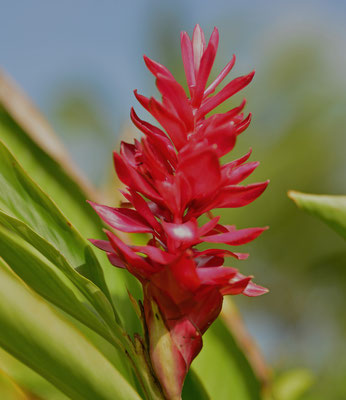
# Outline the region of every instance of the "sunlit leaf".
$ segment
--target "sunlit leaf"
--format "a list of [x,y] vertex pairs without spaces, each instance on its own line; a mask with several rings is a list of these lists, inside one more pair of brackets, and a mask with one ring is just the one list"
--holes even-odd
[[[125,273],[111,267],[104,253],[97,251],[96,259],[87,238],[91,237],[102,238],[101,222],[97,215],[86,202],[86,198],[98,201],[97,195],[86,181],[77,171],[49,125],[28,100],[9,79],[0,73],[0,141],[3,139],[24,165],[26,170],[39,184],[50,197],[40,191],[14,159],[12,155],[1,145],[0,154],[5,153],[8,158],[0,163],[7,171],[0,171],[0,181],[2,185],[0,196],[1,223],[27,240],[65,273],[91,303],[102,317],[111,326],[114,322],[114,317],[120,310],[123,322],[131,327],[131,332],[138,331],[138,322],[129,306],[126,290],[126,286],[135,292],[138,284],[125,285]],[[117,313],[112,307],[110,296],[107,286],[112,289],[112,295],[116,294]],[[109,284],[106,286],[100,266],[97,259],[101,259]],[[67,220],[52,202],[51,197],[68,218]],[[75,231],[71,224],[79,229],[82,236]],[[77,272],[71,271],[71,265]],[[83,274],[87,279],[77,273]]]
[[[24,239],[39,251],[46,258],[50,261],[48,270],[51,271],[60,270],[80,291],[86,298],[105,321],[112,325],[114,324],[114,315],[111,307],[107,299],[101,290],[89,280],[84,277],[80,274],[71,266],[63,255],[52,245],[27,226],[26,224],[0,210],[0,227],[2,225],[14,232]],[[14,239],[14,246],[20,246],[19,241]],[[34,269],[33,273],[35,278],[39,271]],[[25,269],[27,266],[19,264],[19,268]],[[54,276],[54,272],[52,272],[52,276]],[[2,252],[1,255],[5,257]],[[39,279],[37,283],[40,283]],[[21,274],[17,271],[20,276]]]
[[203,337],[204,346],[201,352],[193,363],[193,367],[199,378],[203,382],[206,389],[212,399],[224,399],[233,398],[239,400],[258,400],[261,398],[260,393],[260,384],[253,371],[248,361],[230,333],[221,320],[219,318],[209,329]]
[[273,386],[273,396],[275,400],[299,400],[304,393],[310,388],[314,381],[314,377],[310,371],[306,369],[293,369],[295,370],[290,370],[282,374],[277,378],[275,380]]
[[[99,195],[76,167],[58,138],[49,124],[27,97],[5,73],[0,70],[0,140],[6,144],[23,166],[25,170],[54,201],[67,218],[82,234],[84,238],[95,237],[102,238],[102,223],[96,214],[86,202],[86,199],[100,201]],[[102,263],[105,273],[109,275],[113,287],[122,300],[126,299],[126,291],[119,288],[123,286],[122,274],[115,271],[109,266],[106,256],[102,252],[98,252],[97,257]],[[99,275],[99,268],[90,268],[89,271],[83,270],[86,274],[91,272],[96,274],[95,279],[98,280],[97,284],[102,288],[102,279]]]
[[0,398],[8,400],[29,400],[29,399],[20,388],[4,371],[0,369]]
[[[24,282],[42,296],[57,306],[106,338],[111,338],[109,330],[100,317],[98,317],[92,306],[83,295],[69,279],[51,262],[32,246],[18,236],[9,231],[0,224],[0,252],[1,256],[11,267],[14,272],[23,279]],[[115,324],[115,330],[118,325]]]
[[38,296],[25,286],[3,261],[1,261],[0,274],[0,345],[13,355],[36,371],[73,399],[80,400],[92,400],[99,399],[140,400],[139,396],[109,361],[74,328],[61,317]]
[[288,195],[298,206],[312,215],[316,216],[327,224],[344,238],[346,239],[346,196],[340,195],[321,195],[301,193],[294,191],[290,191]]
[[[93,306],[93,302],[89,302],[87,298],[83,295],[83,290],[78,290],[78,285],[74,285],[59,268],[28,243],[18,236],[5,228],[0,224],[0,253],[2,257],[11,267],[14,272],[23,279],[24,282],[43,297],[100,335],[116,348],[118,352],[113,358],[116,366],[128,379],[132,379],[127,362],[127,358],[123,356],[124,350],[124,332],[120,326],[113,319],[102,318],[103,314],[101,309],[101,316]],[[73,270],[64,260],[66,264],[64,268],[68,267]],[[2,214],[0,211],[0,223]],[[23,225],[18,225],[23,229]],[[61,254],[57,256],[61,259]]]
[[187,400],[191,399],[206,400],[210,400],[211,398],[207,392],[205,388],[203,383],[196,373],[193,368],[189,370],[189,371],[184,383],[182,395],[182,398]]
[[54,400],[66,400],[69,398],[49,382],[27,366],[15,358],[4,350],[0,348],[0,368],[4,370],[6,374],[20,386],[26,393],[30,393],[35,400],[47,400],[45,399]]
[[96,284],[110,300],[109,292],[105,282],[102,270],[88,243],[76,230],[72,225],[64,216],[54,203],[28,176],[2,142],[0,140],[0,182],[1,186],[0,197],[0,209],[7,214],[22,221],[27,225],[35,232],[53,245],[69,262],[72,266]]
[[0,138],[16,156],[24,168],[56,203],[76,228],[87,236],[96,234],[101,228],[101,224],[98,218],[85,202],[86,198],[97,201],[97,195],[89,183],[81,174],[75,166],[49,124],[21,90],[0,70]]

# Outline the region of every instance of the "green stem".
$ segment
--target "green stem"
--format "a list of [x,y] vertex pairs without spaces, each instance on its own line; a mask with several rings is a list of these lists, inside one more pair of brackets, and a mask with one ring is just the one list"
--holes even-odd
[[125,354],[145,395],[146,400],[166,400],[161,388],[160,384],[154,374],[147,349],[145,345],[138,335],[137,335],[133,341],[124,330],[124,329],[114,322],[108,321],[108,332],[99,332],[103,338],[115,347]]
[[128,350],[127,354],[132,366],[146,396],[147,400],[166,400],[162,390],[161,386],[153,372],[147,351],[143,343],[137,335],[133,342],[126,334],[128,343],[127,351]]

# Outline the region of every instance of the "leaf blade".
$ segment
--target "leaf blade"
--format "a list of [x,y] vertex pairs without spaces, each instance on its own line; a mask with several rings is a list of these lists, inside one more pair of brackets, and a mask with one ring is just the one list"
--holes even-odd
[[0,255],[17,275],[30,287],[41,296],[106,338],[110,336],[107,328],[103,321],[98,317],[96,312],[92,310],[92,305],[87,302],[85,298],[54,264],[49,261],[39,252],[29,244],[5,228],[0,223]]
[[326,195],[308,194],[295,191],[288,191],[288,197],[291,198],[297,205],[297,206],[312,215],[316,216],[324,222],[345,239],[346,239],[346,196],[342,195]]
[[[203,337],[204,346],[201,352],[193,363],[193,367],[200,380],[204,383],[206,391],[210,395],[212,399],[220,399],[233,398],[239,400],[261,400],[261,391],[260,384],[242,351],[238,346],[234,338],[219,317],[209,329]],[[211,366],[210,359],[218,361]]]
[[86,231],[88,235],[94,233],[101,228],[101,223],[84,202],[85,197],[97,201],[98,196],[92,186],[76,167],[58,138],[49,124],[27,97],[5,73],[0,70],[0,137],[18,157],[26,170],[33,176],[40,186],[45,188],[48,194],[54,198],[58,205],[79,230]]
[[0,226],[2,225],[11,231],[14,232],[33,246],[52,263],[58,268],[68,277],[90,302],[106,321],[112,321],[114,319],[111,307],[103,292],[92,282],[80,274],[71,266],[63,255],[51,244],[35,232],[23,222],[11,216],[0,210]]
[[10,400],[29,400],[28,398],[18,385],[17,385],[15,381],[8,376],[1,368],[0,371],[0,396],[5,399]]
[[47,379],[67,395],[77,400],[97,399],[104,400],[140,400],[139,396],[120,374],[83,336],[52,309],[38,296],[23,285],[19,278],[14,275],[4,261],[0,259],[0,319],[2,328],[0,332],[0,343],[3,348]]
[[182,395],[183,400],[184,399],[188,399],[211,400],[211,398],[207,392],[201,380],[193,368],[189,370],[189,371],[184,383]]
[[35,183],[25,172],[4,144],[0,139],[0,184],[2,189],[0,192],[0,209],[9,215],[22,221],[34,231],[52,244],[70,263],[75,269],[85,266],[83,272],[100,288],[111,303],[111,297],[100,265],[90,248],[89,243],[85,240],[65,217],[55,204]]

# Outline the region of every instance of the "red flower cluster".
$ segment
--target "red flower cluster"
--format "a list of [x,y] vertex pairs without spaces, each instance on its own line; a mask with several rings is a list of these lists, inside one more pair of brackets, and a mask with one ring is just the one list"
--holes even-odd
[[[151,323],[152,314],[150,302],[155,301],[176,347],[174,356],[180,367],[178,379],[181,386],[191,362],[201,349],[202,343],[201,336],[220,313],[223,296],[243,293],[248,296],[260,295],[268,291],[252,283],[251,278],[241,275],[236,269],[223,266],[225,257],[244,259],[247,255],[219,249],[198,250],[195,246],[201,243],[222,243],[234,246],[245,244],[255,238],[267,228],[251,228],[238,230],[233,226],[219,224],[219,217],[212,217],[210,210],[217,208],[241,207],[253,202],[265,189],[268,182],[252,184],[243,186],[238,185],[258,167],[258,162],[246,162],[252,153],[221,166],[219,159],[233,149],[237,136],[249,126],[251,115],[244,117],[242,112],[245,102],[225,113],[206,116],[216,107],[249,84],[253,77],[254,72],[231,81],[216,94],[215,90],[231,70],[235,62],[234,56],[210,85],[206,87],[217,51],[219,35],[215,27],[207,46],[202,29],[197,24],[191,41],[186,31],[181,34],[182,57],[190,96],[186,95],[185,91],[166,67],[144,56],[145,64],[155,77],[157,87],[162,96],[162,102],[135,93],[137,100],[158,122],[162,129],[140,119],[132,108],[131,118],[136,127],[144,133],[144,137],[133,144],[122,143],[120,154],[114,153],[115,168],[119,178],[128,188],[123,194],[129,203],[127,208],[114,208],[91,203],[98,214],[111,227],[124,232],[149,233],[150,238],[146,246],[128,246],[111,232],[107,232],[109,241],[91,240],[96,246],[107,252],[110,262],[117,267],[125,268],[142,283],[144,292],[144,306],[148,327]],[[199,227],[197,219],[207,213],[210,221]],[[153,359],[154,367],[160,379],[160,372]]]

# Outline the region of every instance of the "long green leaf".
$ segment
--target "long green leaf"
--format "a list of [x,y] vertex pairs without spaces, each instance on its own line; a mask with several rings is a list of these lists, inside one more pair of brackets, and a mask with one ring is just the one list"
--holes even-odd
[[38,251],[28,243],[5,228],[0,223],[0,255],[11,267],[14,272],[22,278],[24,282],[40,295],[103,336],[107,338],[110,336],[108,329],[90,304],[82,294],[61,271]]
[[27,366],[0,347],[0,368],[13,380],[26,392],[31,394],[34,399],[41,400],[68,400],[68,397],[49,382]]
[[4,371],[0,369],[0,398],[8,400],[29,400],[28,398],[20,388]]
[[290,191],[288,195],[298,206],[312,215],[316,216],[323,221],[344,238],[346,239],[346,196],[342,195],[324,195],[308,194],[294,191]]
[[220,319],[217,319],[203,337],[204,346],[201,352],[193,363],[193,367],[199,378],[204,384],[207,391],[212,399],[260,400],[260,384],[242,351],[238,346],[233,337]]
[[69,262],[74,268],[80,271],[95,283],[105,294],[110,300],[110,295],[106,284],[104,278],[102,270],[88,243],[76,230],[72,225],[64,216],[54,203],[27,175],[3,143],[0,140],[0,183],[1,187],[0,196],[0,209],[7,214],[23,222],[39,235],[51,243]]
[[110,343],[118,350],[121,357],[117,356],[117,367],[129,378],[133,378],[129,374],[129,366],[126,362],[127,358],[122,355],[125,350],[124,343],[124,331],[118,326],[114,320],[105,321],[97,312],[92,305],[77,288],[59,269],[32,246],[21,238],[4,228],[0,222],[0,255],[11,267],[14,272],[23,279],[24,282],[40,295],[100,335]]
[[[93,237],[99,235],[102,227],[100,220],[86,203],[86,198],[97,200],[97,194],[88,182],[81,174],[70,159],[66,151],[48,123],[26,96],[15,84],[10,78],[0,71],[0,140],[5,142],[21,162],[25,169],[45,191],[52,198],[74,226],[86,237]],[[87,266],[82,271],[99,286],[103,291],[108,292],[101,269],[94,266]],[[98,258],[104,260],[104,256]]]
[[207,392],[202,382],[196,373],[193,368],[189,370],[189,371],[184,383],[182,395],[183,400],[195,399],[202,400],[210,400],[211,398]]
[[56,203],[76,228],[90,238],[100,232],[102,226],[98,217],[85,202],[86,198],[97,201],[97,195],[91,186],[81,174],[73,163],[49,124],[31,102],[9,77],[0,70],[0,139],[5,143],[20,162],[23,167]]
[[0,261],[0,345],[13,355],[36,371],[73,399],[80,400],[140,400],[139,396],[109,361],[74,328],[61,317],[39,297],[24,285],[13,273],[4,261]]
[[[127,337],[124,330],[112,319],[104,318],[103,314],[93,308],[93,303],[88,302],[88,298],[83,296],[83,290],[79,291],[77,287],[84,284],[83,277],[77,274],[76,285],[72,284],[58,267],[45,257],[39,251],[12,231],[16,229],[19,234],[29,235],[30,240],[39,244],[35,247],[43,248],[43,253],[48,252],[48,256],[55,253],[53,248],[21,222],[12,218],[8,218],[4,213],[0,212],[0,255],[10,264],[12,269],[33,289],[43,297],[100,335],[116,348],[117,352],[113,349],[112,361],[129,380],[133,381],[133,377],[129,368],[132,365],[124,354],[125,350],[131,354],[132,362],[137,363],[136,355],[134,354],[131,341]],[[67,268],[74,271],[58,252],[57,259],[51,258],[55,263],[65,261],[62,269]],[[1,225],[2,220],[11,228],[11,232]],[[101,343],[97,342],[97,347],[102,349]],[[81,282],[78,281],[77,277],[81,277]]]
[[[13,82],[10,78],[0,71],[0,138],[17,158],[25,170],[54,201],[68,219],[82,234],[84,238],[102,238],[102,223],[97,215],[85,200],[102,201],[95,191],[74,165],[49,124],[25,95]],[[134,320],[133,315],[129,317],[132,311],[128,301],[126,289],[128,285],[125,273],[114,268],[110,265],[104,252],[97,251],[96,255],[101,264],[107,279],[107,283],[115,300],[118,313],[122,314],[122,322],[132,330],[136,330],[138,325]],[[104,291],[108,292],[103,282],[103,278],[99,276],[99,269],[88,263],[86,267],[79,270],[92,280]],[[22,220],[30,227],[45,239],[51,241],[42,232],[38,232],[27,220]],[[135,281],[130,279],[130,289],[134,292]],[[70,263],[75,266],[67,255],[63,253]],[[10,214],[21,220],[19,215]],[[61,251],[60,246],[56,246],[57,250]],[[96,277],[92,277],[92,273],[96,273]],[[8,212],[7,208],[2,210]]]
[[276,400],[300,400],[307,390],[311,387],[314,382],[314,377],[311,371],[304,369],[300,368],[286,371],[275,379],[273,385],[273,398]]
[[56,268],[60,269],[83,294],[100,315],[109,325],[113,326],[114,322],[114,315],[111,307],[107,299],[101,290],[89,280],[80,274],[70,265],[66,259],[56,248],[21,221],[11,216],[0,210],[0,227],[1,224],[24,239],[33,246],[53,264]]

